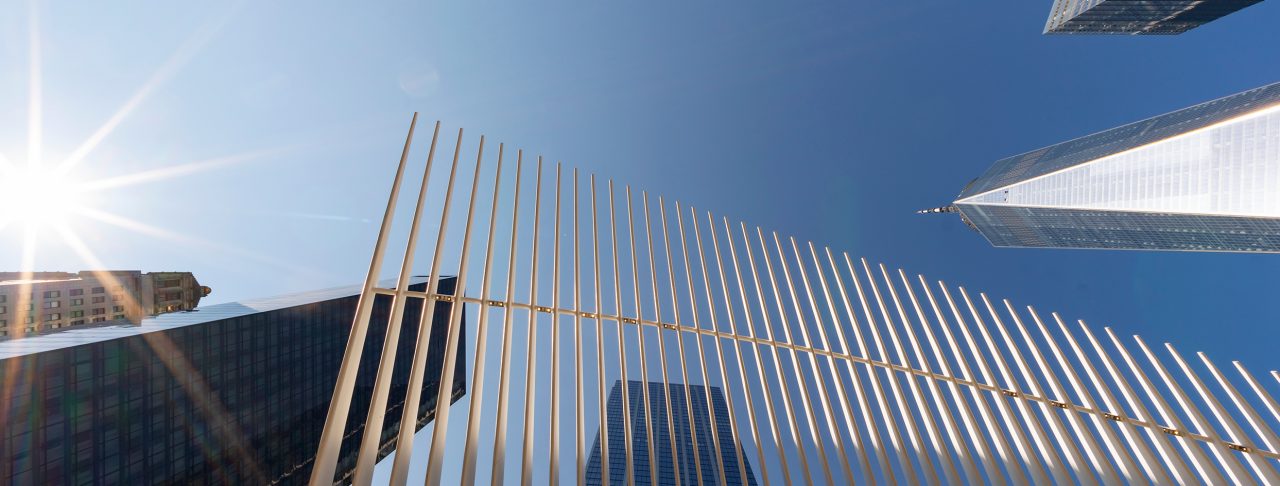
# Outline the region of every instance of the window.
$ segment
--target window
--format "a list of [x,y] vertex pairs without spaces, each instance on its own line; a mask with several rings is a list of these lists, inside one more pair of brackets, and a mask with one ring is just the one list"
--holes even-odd
[[7,306],[0,306],[0,314],[8,313],[7,312]]
[[71,289],[69,292],[69,296],[81,296],[85,293],[83,289]]
[[70,325],[81,325],[85,323],[85,321],[83,320],[74,320],[70,322]]
[[81,310],[70,311],[70,317],[75,318],[82,317],[84,316],[84,312],[85,311]]
[[103,287],[95,287],[91,289],[91,293],[94,294],[100,294],[105,293],[105,288]]
[[114,302],[122,300],[122,298],[123,298],[121,294],[113,294],[112,297],[112,301]]
[[165,292],[163,295],[163,300],[167,301],[176,300],[182,300],[182,292],[178,291],[173,292]]
[[112,311],[117,313],[124,312],[124,307],[122,306],[113,306]]
[[0,303],[6,303],[7,301],[7,295],[1,294],[0,295]]
[[103,322],[106,320],[105,317],[94,317],[91,322],[97,323],[98,322]]
[[105,309],[103,308],[96,308],[91,310],[91,315],[104,315],[105,313]]
[[113,316],[113,319],[124,319],[125,317],[125,316],[121,314],[118,314]]
[[0,327],[7,327],[8,322],[6,321],[8,320],[0,320]]
[[181,279],[164,279],[158,281],[156,287],[160,288],[164,288],[177,287],[181,286]]
[[26,309],[28,312],[33,311],[34,311],[34,305],[33,303],[30,303],[26,304]]
[[60,313],[52,313],[46,315],[44,320],[47,322],[47,321],[51,321],[60,320],[62,316],[61,315]]
[[44,302],[43,308],[47,309],[60,308],[61,306],[61,301],[55,301],[48,301]]
[[84,299],[80,298],[81,299],[71,299],[70,304],[72,306],[82,306],[84,303]]
[[29,324],[35,323],[34,322],[34,316],[27,316],[24,323]]
[[91,301],[94,304],[104,303],[105,301],[105,297],[92,297]]
[[42,296],[46,299],[57,298],[61,297],[61,291],[45,291]]

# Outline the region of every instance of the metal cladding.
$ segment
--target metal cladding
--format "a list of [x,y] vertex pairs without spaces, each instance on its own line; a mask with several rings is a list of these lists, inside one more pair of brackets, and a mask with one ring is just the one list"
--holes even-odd
[[[687,467],[670,469],[675,484],[726,484],[726,471],[752,470],[761,484],[928,483],[971,484],[1280,483],[1276,429],[1280,408],[1264,384],[1237,363],[1230,374],[1202,355],[1192,363],[1167,344],[1163,350],[1059,317],[885,267],[640,192],[504,151],[487,152],[481,136],[468,189],[458,189],[463,137],[460,129],[445,183],[431,182],[440,123],[436,124],[401,269],[401,282],[408,278],[419,232],[436,232],[428,291],[376,287],[409,150],[407,141],[372,258],[362,302],[380,294],[456,303],[448,327],[448,353],[455,352],[462,329],[456,313],[471,305],[478,313],[469,405],[450,420],[451,404],[441,400],[426,451],[414,454],[411,429],[399,434],[389,481],[405,485],[410,461],[425,460],[427,482],[584,483],[590,456],[617,457],[611,450],[624,449],[623,461],[600,461],[598,478],[606,485],[620,466],[627,485],[659,476],[655,454],[668,453]],[[351,400],[379,400],[350,393],[370,316],[363,306],[356,318],[311,484],[329,484]],[[604,413],[611,383],[633,380],[664,390],[720,388],[727,394],[727,414],[705,409],[711,401],[671,400],[673,393],[652,394],[649,387],[620,387],[621,423],[669,427],[666,433],[636,435],[626,426],[620,442],[605,434],[616,414]],[[716,434],[674,430],[675,415],[706,417]],[[456,270],[457,293],[437,294],[438,275]],[[370,484],[373,461],[359,462],[353,483]],[[439,223],[420,224],[427,197],[440,212]],[[466,200],[465,220],[451,221],[454,199]],[[424,374],[415,354],[412,380]],[[431,330],[432,312],[419,325]]]

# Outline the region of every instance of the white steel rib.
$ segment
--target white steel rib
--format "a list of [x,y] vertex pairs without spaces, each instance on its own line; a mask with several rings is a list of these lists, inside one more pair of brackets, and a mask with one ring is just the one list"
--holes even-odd
[[[436,124],[404,241],[392,242],[396,207],[411,151],[415,114],[393,182],[310,477],[313,486],[345,481],[371,485],[378,453],[395,444],[389,483],[407,484],[413,464],[427,486],[444,483],[703,484],[939,484],[1133,484],[1270,483],[1280,481],[1280,409],[1273,379],[1257,380],[1239,361],[1220,368],[1203,353],[1188,361],[1167,343],[1161,355],[1135,335],[1128,343],[1107,327],[1103,337],[1081,323],[1074,330],[1055,314],[1049,327],[1033,309],[915,276],[823,247],[705,212],[641,192],[637,209],[631,190],[588,174],[585,189],[575,168],[567,182],[558,163],[552,182],[518,150],[513,171],[505,145],[487,154],[480,136],[471,171],[457,163],[469,150],[460,129],[444,183],[432,179],[440,126]],[[418,326],[407,389],[435,386],[435,396],[407,393],[404,404],[388,403],[400,330]],[[419,240],[434,241],[426,287],[409,287]],[[387,245],[405,248],[395,287],[378,286]],[[386,336],[368,335],[374,299],[391,301]],[[375,370],[358,369],[367,339],[384,344]],[[446,351],[440,365],[428,365],[427,346],[436,332]],[[463,399],[443,392],[457,373],[467,379]],[[400,430],[383,431],[387,411],[402,414]],[[430,423],[419,431],[419,399],[428,399]],[[461,224],[451,220],[454,198],[468,203]],[[422,306],[419,322],[400,324],[408,306]],[[445,272],[457,272],[453,292],[440,291]],[[372,392],[357,397],[357,376],[368,376]],[[370,403],[369,416],[350,417],[353,403]],[[422,216],[439,210],[439,224],[423,224]]]

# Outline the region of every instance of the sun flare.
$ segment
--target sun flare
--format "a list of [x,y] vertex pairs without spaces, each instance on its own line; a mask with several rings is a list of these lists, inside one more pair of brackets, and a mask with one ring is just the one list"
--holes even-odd
[[[196,173],[221,169],[298,150],[298,145],[267,147],[190,161],[153,161],[152,168],[129,173],[113,174],[93,153],[141,106],[211,40],[215,38],[245,2],[241,2],[210,19],[188,37],[133,93],[130,97],[78,144],[64,147],[45,147],[45,132],[43,56],[38,2],[31,2],[28,23],[27,109],[26,156],[10,157],[0,152],[0,242],[20,246],[19,271],[28,272],[48,263],[37,260],[37,253],[54,248],[71,248],[89,267],[102,268],[103,264],[79,235],[86,234],[101,239],[102,225],[191,247],[196,247],[281,268],[297,274],[316,274],[312,269],[292,265],[267,255],[229,245],[216,243],[149,224],[133,215],[116,214],[111,206],[140,198],[145,191],[132,190],[138,187],[188,177]],[[93,169],[83,170],[82,165],[97,164]],[[131,209],[147,209],[147,205],[133,205]],[[46,157],[51,154],[60,154],[57,158]],[[169,207],[165,203],[153,207]]]
[[64,225],[70,215],[76,212],[82,203],[83,188],[79,182],[69,175],[37,167],[11,167],[7,170],[0,170],[0,207],[6,213],[2,219],[24,224],[30,227],[44,227]]

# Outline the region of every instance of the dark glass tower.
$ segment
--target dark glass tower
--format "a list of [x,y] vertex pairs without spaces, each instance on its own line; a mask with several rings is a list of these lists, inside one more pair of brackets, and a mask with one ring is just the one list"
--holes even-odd
[[988,171],[965,187],[952,206],[995,246],[1253,252],[1280,252],[1280,82],[998,161]]
[[[693,417],[689,417],[684,384],[672,384],[668,390],[660,383],[647,384],[650,419],[656,432],[653,437],[656,454],[658,481],[652,481],[644,409],[644,382],[629,380],[627,389],[630,424],[625,424],[621,381],[615,381],[607,400],[606,419],[608,430],[610,484],[626,485],[626,445],[624,424],[631,429],[635,483],[639,485],[660,484],[674,484],[677,469],[683,484],[695,484],[697,480],[697,467],[692,460],[695,456],[693,447],[695,435],[698,446],[697,460],[701,467],[703,484],[719,484],[718,467],[723,464],[727,485],[756,485],[748,458],[742,457],[747,470],[739,471],[737,453],[742,452],[731,429],[727,402],[721,388],[692,385],[688,386],[692,399]],[[596,437],[586,469],[586,483],[590,485],[602,484],[600,439]],[[715,416],[715,434],[721,446],[721,457],[716,461],[710,418],[707,413],[709,397]],[[675,430],[677,449],[673,457],[668,422]],[[665,399],[670,393],[672,416],[668,417]]]
[[[74,328],[67,331],[0,342],[0,484],[306,484],[353,319],[359,288],[344,288],[204,307],[145,320],[140,324]],[[380,296],[375,304],[356,389],[338,469],[340,479],[351,474],[390,311],[389,297]],[[389,453],[399,426],[422,301],[411,299],[406,307],[380,455]],[[433,419],[450,305],[441,301],[436,308],[417,428]],[[465,393],[462,344],[449,392],[455,401]],[[441,279],[440,293],[453,293],[454,278]],[[421,282],[412,289],[426,290]]]
[[1254,4],[1262,0],[1055,0],[1044,30],[1045,34],[1178,34],[1212,21]]

